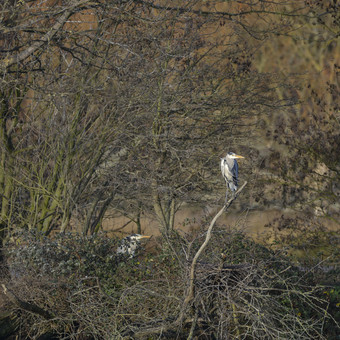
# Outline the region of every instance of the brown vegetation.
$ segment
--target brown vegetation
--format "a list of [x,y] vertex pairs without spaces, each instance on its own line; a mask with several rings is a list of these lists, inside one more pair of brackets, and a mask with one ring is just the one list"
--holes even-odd
[[[52,0],[48,1],[8,0],[0,3],[0,238],[4,253],[3,291],[13,313],[5,316],[20,321],[26,337],[113,338],[150,337],[223,339],[244,338],[292,339],[331,338],[336,332],[338,293],[336,274],[312,271],[309,266],[326,260],[313,252],[313,260],[293,265],[271,241],[298,248],[318,249],[317,243],[333,242],[324,254],[334,257],[326,265],[337,271],[339,239],[314,222],[314,214],[336,220],[339,216],[339,38],[339,6],[336,1],[247,1],[150,1]],[[183,203],[214,207],[222,204],[224,187],[218,166],[219,156],[230,150],[247,156],[242,166],[242,182],[248,181],[247,189],[234,204],[235,209],[289,208],[305,212],[310,217],[283,219],[271,225],[274,235],[265,249],[235,231],[212,230],[213,222],[206,235],[203,229],[187,235],[174,230],[176,212]],[[115,258],[116,241],[98,235],[109,212],[118,212],[135,223],[140,232],[142,215],[153,216],[158,224],[161,248],[153,255],[146,255],[130,262],[120,262]],[[65,235],[74,227],[81,235]],[[302,235],[308,241],[301,244],[298,239]]]

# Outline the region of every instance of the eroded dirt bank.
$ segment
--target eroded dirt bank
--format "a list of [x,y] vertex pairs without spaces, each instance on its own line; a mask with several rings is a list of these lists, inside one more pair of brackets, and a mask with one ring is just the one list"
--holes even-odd
[[[270,227],[268,227],[281,217],[288,218],[303,217],[303,214],[290,210],[271,209],[263,211],[257,210],[250,210],[228,213],[227,212],[219,219],[218,224],[230,228],[236,228],[244,231],[256,239],[256,238],[269,231]],[[220,207],[207,208],[203,209],[199,207],[184,207],[176,214],[175,223],[175,229],[187,233],[191,231],[204,223],[211,220]],[[128,224],[129,220],[128,218],[116,215],[117,216],[104,219],[103,226],[104,231],[122,236],[133,233],[137,233],[137,228],[136,224],[132,222]],[[156,236],[160,235],[158,224],[155,218],[144,216],[141,220],[142,233],[146,235],[152,235]],[[340,225],[334,221],[321,217],[313,217],[317,223],[322,225],[331,230],[340,230]]]

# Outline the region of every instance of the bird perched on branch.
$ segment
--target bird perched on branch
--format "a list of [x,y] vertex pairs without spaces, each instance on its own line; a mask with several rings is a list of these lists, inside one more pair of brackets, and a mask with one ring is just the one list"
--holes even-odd
[[228,188],[229,188],[233,194],[234,195],[237,190],[238,186],[238,164],[236,160],[238,158],[245,158],[232,152],[228,152],[226,156],[222,158],[221,159],[221,171],[224,179],[225,179],[227,187],[226,196],[226,200],[227,202]]
[[136,254],[137,250],[141,247],[141,241],[139,240],[149,238],[152,236],[145,236],[138,234],[133,234],[131,235],[126,237],[122,239],[118,248],[117,249],[117,255],[121,255],[126,256],[133,258]]

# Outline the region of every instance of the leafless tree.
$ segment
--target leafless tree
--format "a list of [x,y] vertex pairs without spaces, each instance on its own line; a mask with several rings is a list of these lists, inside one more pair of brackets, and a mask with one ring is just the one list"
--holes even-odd
[[[65,4],[61,1],[37,2],[4,2],[1,8],[4,25],[1,30],[2,118],[2,161],[0,183],[3,189],[1,218],[3,232],[9,226],[27,226],[47,233],[56,226],[65,231],[73,216],[83,223],[85,233],[97,230],[109,205],[138,218],[141,212],[151,212],[155,214],[164,233],[172,229],[177,208],[183,202],[207,200],[203,193],[215,187],[216,180],[208,180],[215,171],[217,157],[229,146],[244,140],[242,127],[254,124],[253,117],[274,110],[275,88],[280,85],[265,74],[260,74],[252,68],[252,54],[257,49],[256,39],[262,39],[266,33],[284,27],[280,21],[266,25],[265,16],[270,9],[273,16],[279,13],[280,4],[267,3],[268,8],[257,8],[255,4],[242,5],[226,3],[202,6],[198,1],[191,1],[181,7],[165,2],[120,2],[106,3],[83,0]],[[254,17],[263,15],[256,26]]]

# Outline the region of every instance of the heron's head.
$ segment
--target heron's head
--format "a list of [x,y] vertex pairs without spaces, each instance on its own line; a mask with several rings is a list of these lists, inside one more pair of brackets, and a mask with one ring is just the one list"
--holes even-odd
[[245,157],[236,154],[232,152],[228,152],[226,157],[230,158],[231,159],[241,159]]
[[147,239],[151,237],[152,236],[146,236],[138,234],[133,234],[129,236],[131,240],[136,240],[140,241],[142,239]]

